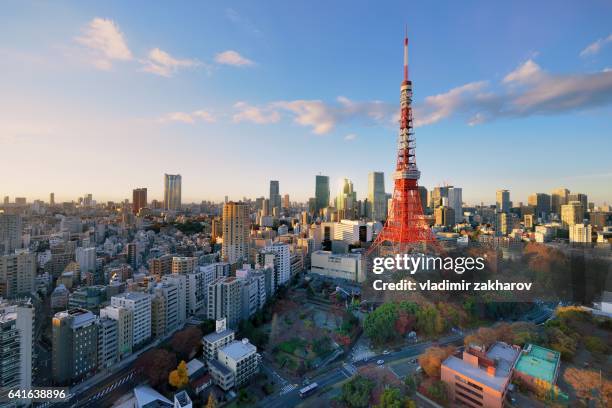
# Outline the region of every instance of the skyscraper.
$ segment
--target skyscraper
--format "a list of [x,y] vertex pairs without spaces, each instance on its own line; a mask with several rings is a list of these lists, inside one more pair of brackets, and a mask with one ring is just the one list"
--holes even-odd
[[510,194],[509,190],[497,190],[496,195],[496,208],[497,212],[502,212],[506,213],[510,211],[511,204],[510,199]]
[[536,216],[539,217],[546,218],[547,215],[550,214],[551,208],[551,196],[547,194],[541,193],[534,193],[528,197],[528,205],[535,207],[536,211]]
[[588,204],[588,198],[586,194],[578,193],[573,193],[568,195],[567,201],[568,203],[572,201],[578,201],[582,204],[583,211],[587,211],[589,207]]
[[276,207],[277,214],[280,214],[281,206],[281,196],[279,192],[279,181],[275,180],[271,180],[270,183],[269,198],[270,214],[274,214],[274,210]]
[[319,214],[320,210],[329,207],[330,192],[329,181],[329,176],[318,175],[316,176],[315,195],[315,214]]
[[354,191],[353,184],[348,178],[344,178],[342,184],[341,189],[336,199],[336,207],[340,215],[340,219],[344,218],[349,219],[353,219],[355,214],[355,206],[357,201],[356,196],[356,192]]
[[179,210],[181,206],[181,200],[182,178],[180,174],[174,175],[168,174],[164,174],[164,210]]
[[223,206],[222,228],[223,232],[222,255],[223,259],[232,264],[241,261],[247,261],[249,252],[249,230],[250,224],[247,204],[231,201]]
[[552,191],[551,198],[551,209],[553,213],[560,214],[561,212],[561,206],[567,204],[568,200],[569,190],[565,188],[559,188]]
[[370,204],[370,214],[367,215],[373,220],[378,221],[386,220],[387,212],[387,197],[385,192],[384,177],[384,172],[371,172],[368,176],[368,200]]
[[138,188],[133,190],[132,211],[136,216],[141,208],[147,207],[147,188]]
[[462,195],[462,189],[458,187],[448,187],[448,206],[454,210],[454,223],[458,223],[463,221]]
[[566,204],[561,206],[561,219],[564,227],[569,228],[576,224],[582,223],[584,219],[584,207],[580,201],[570,201]]
[[55,205],[55,201],[54,194],[53,192],[50,193],[49,203],[52,207],[53,206]]

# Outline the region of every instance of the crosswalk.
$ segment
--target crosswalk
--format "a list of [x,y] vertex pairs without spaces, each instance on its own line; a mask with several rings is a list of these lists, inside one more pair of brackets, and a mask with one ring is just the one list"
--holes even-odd
[[357,369],[354,365],[346,363],[343,363],[342,373],[348,378],[349,378],[351,377],[357,373]]
[[92,397],[92,400],[96,400],[101,398],[107,394],[111,392],[133,378],[134,374],[133,372],[128,375],[122,378],[121,380],[110,385],[103,390],[99,392]]
[[288,393],[294,390],[298,386],[295,384],[287,384],[281,388],[280,395],[283,395]]

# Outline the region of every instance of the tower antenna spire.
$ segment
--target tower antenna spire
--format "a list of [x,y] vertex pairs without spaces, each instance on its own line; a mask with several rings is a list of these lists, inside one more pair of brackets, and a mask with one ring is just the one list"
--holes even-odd
[[404,49],[404,81],[408,81],[408,41],[407,28],[407,24],[405,28]]

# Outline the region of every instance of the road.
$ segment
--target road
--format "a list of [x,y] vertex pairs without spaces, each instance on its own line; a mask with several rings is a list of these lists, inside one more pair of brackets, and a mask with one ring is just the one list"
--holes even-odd
[[[359,361],[354,363],[348,362],[349,358],[345,359],[342,365],[312,378],[309,380],[318,383],[320,390],[328,386],[333,386],[353,376],[359,367],[366,365],[381,359],[388,363],[407,358],[416,358],[421,354],[429,347],[433,345],[432,341],[408,346],[399,351],[375,355],[367,361]],[[272,395],[260,401],[257,406],[269,408],[277,408],[292,407],[297,405],[302,401],[299,395],[299,386],[281,395]],[[462,343],[464,336],[460,334],[454,334],[438,340],[437,344],[444,345],[458,343]]]

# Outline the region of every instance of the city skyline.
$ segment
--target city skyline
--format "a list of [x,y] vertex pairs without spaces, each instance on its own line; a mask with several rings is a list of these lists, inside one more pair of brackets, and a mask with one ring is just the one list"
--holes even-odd
[[[605,17],[610,5],[558,9],[553,20],[548,14],[553,3],[533,4],[530,16],[514,14],[512,10],[490,5],[434,7],[415,5],[412,18],[398,13],[400,4],[387,5],[370,17],[367,6],[324,5],[328,18],[304,9],[290,12],[281,4],[266,11],[242,2],[226,5],[192,5],[169,12],[154,5],[125,7],[115,3],[74,7],[24,3],[7,5],[1,32],[0,51],[4,76],[0,81],[0,142],[7,150],[4,166],[21,170],[3,181],[1,194],[46,200],[51,190],[59,203],[91,192],[99,201],[128,199],[134,187],[147,187],[149,200],[163,198],[163,173],[183,175],[182,202],[266,196],[270,180],[280,180],[280,192],[302,203],[314,195],[314,175],[329,175],[332,200],[344,178],[350,178],[360,199],[366,196],[369,172],[382,171],[389,191],[396,140],[396,103],[402,56],[399,48],[405,22],[411,39],[410,61],[416,108],[418,163],[424,175],[421,184],[429,189],[445,183],[461,187],[466,203],[494,203],[496,189],[510,189],[512,202],[526,201],[529,194],[563,188],[587,194],[594,203],[612,202],[612,170],[606,155],[612,148],[609,104],[612,99],[612,42]],[[439,10],[440,31],[432,30],[426,23]],[[142,8],[146,23],[160,28],[155,34],[137,21]],[[567,147],[585,142],[583,153],[567,155]],[[49,18],[32,17],[33,10]],[[292,23],[299,14],[301,25]],[[33,34],[45,32],[44,40]]]

